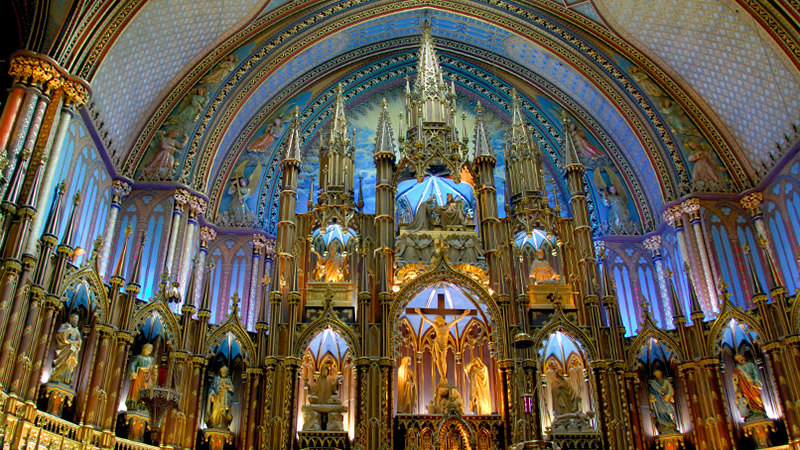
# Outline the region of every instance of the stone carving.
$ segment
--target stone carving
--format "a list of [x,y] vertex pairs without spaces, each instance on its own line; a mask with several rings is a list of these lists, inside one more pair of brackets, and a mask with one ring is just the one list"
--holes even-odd
[[75,314],[71,314],[66,322],[62,323],[56,334],[56,356],[53,365],[53,370],[49,381],[63,383],[68,385],[72,383],[75,370],[77,367],[79,354],[82,344],[81,332],[78,326],[79,315]]
[[207,104],[209,99],[208,97],[209,93],[207,89],[201,86],[196,88],[193,93],[187,95],[183,102],[183,106],[181,107],[167,119],[166,123],[180,125],[194,124],[197,120]]
[[[337,372],[332,360],[328,359],[323,364],[314,380],[305,379],[306,387],[308,394],[308,404],[301,406],[304,418],[303,431],[340,431],[344,430],[343,421],[343,414],[347,412],[347,407],[343,406],[338,393],[342,378]],[[323,421],[326,425],[323,430]],[[322,421],[323,417],[327,420]]]
[[[145,180],[152,181],[169,181],[173,179],[174,172],[177,167],[177,163],[175,156],[179,154],[188,141],[188,135],[182,131],[173,129],[166,132],[162,130],[157,133],[158,151],[149,164],[143,169],[142,174]],[[178,138],[182,135],[182,139]]]
[[446,201],[444,206],[436,206],[433,211],[439,216],[439,225],[444,229],[461,229],[467,226],[467,220],[464,214],[463,201],[455,199],[452,193],[448,193],[446,197]]
[[475,414],[481,415],[490,414],[492,410],[489,383],[489,375],[488,368],[480,358],[475,358],[463,369],[470,380],[470,392],[469,409]]
[[560,281],[560,275],[556,273],[545,258],[544,250],[540,248],[536,252],[536,257],[531,261],[530,265],[531,267],[529,275],[531,282],[535,284],[544,283],[556,283]]
[[449,338],[450,330],[453,326],[467,315],[469,311],[464,311],[459,317],[450,322],[446,322],[444,316],[437,315],[433,322],[424,316],[418,307],[415,312],[420,315],[421,319],[432,326],[435,332],[435,337],[433,341],[432,355],[439,375],[439,383],[442,387],[447,384],[447,354],[449,347]]
[[200,82],[206,84],[214,84],[222,82],[224,78],[234,70],[238,61],[238,56],[234,54],[229,54],[213,69],[206,75],[202,78]]
[[559,367],[556,371],[551,388],[553,412],[554,417],[552,428],[554,432],[578,432],[591,431],[592,429],[589,416],[582,411],[582,399],[580,395],[580,391],[574,386],[569,376]]
[[398,406],[397,408],[399,413],[416,413],[417,397],[416,377],[411,364],[411,358],[406,356],[401,359],[398,371]]
[[436,207],[434,198],[432,195],[429,199],[419,206],[412,221],[405,227],[408,232],[415,232],[423,230],[432,230],[435,222],[433,214]]
[[209,390],[206,407],[206,423],[210,428],[223,429],[228,428],[233,419],[231,409],[234,390],[233,383],[229,375],[229,370],[227,366],[224,366],[219,369],[219,373],[215,376]]

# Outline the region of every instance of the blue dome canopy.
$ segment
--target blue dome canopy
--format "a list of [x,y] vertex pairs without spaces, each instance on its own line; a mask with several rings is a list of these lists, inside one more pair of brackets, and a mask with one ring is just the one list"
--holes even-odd
[[429,175],[424,178],[422,182],[418,182],[414,179],[401,181],[398,185],[398,192],[396,196],[398,209],[407,215],[409,221],[414,215],[421,204],[433,197],[438,205],[444,206],[447,201],[447,195],[452,194],[456,200],[460,200],[464,202],[466,208],[473,209],[475,203],[474,200],[473,187],[466,182],[456,183],[450,178]]

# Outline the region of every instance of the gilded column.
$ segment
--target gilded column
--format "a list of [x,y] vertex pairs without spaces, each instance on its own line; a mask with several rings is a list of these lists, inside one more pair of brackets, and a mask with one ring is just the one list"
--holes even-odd
[[113,245],[114,233],[122,202],[125,197],[131,193],[131,186],[125,180],[117,179],[112,182],[112,196],[104,231],[103,236],[103,245],[98,264],[99,268],[99,274],[102,278],[105,276],[110,256],[110,251]]
[[198,223],[198,217],[206,212],[207,204],[206,199],[196,196],[191,196],[189,200],[189,206],[187,222],[184,235],[184,243],[181,258],[181,263],[178,282],[181,296],[185,295],[187,287],[187,282],[192,266],[192,261],[194,257],[192,254]]
[[170,231],[169,240],[167,244],[167,253],[163,271],[174,276],[173,263],[174,261],[181,221],[185,205],[189,202],[191,195],[186,189],[177,189],[173,195],[174,199],[173,212]]
[[[671,305],[669,301],[669,292],[661,249],[662,238],[659,234],[646,238],[643,243],[646,250],[650,252],[652,256],[658,283],[660,296],[662,300],[658,303],[663,313],[663,322],[662,326],[668,327],[671,321],[673,315]],[[656,298],[651,300],[655,302]]]
[[693,198],[681,203],[683,210],[689,217],[695,237],[696,243],[702,266],[701,277],[704,282],[697,285],[704,287],[706,302],[704,306],[705,311],[711,311],[715,314],[719,313],[719,303],[717,297],[715,282],[715,276],[712,270],[703,232],[699,212],[701,207],[698,199]]

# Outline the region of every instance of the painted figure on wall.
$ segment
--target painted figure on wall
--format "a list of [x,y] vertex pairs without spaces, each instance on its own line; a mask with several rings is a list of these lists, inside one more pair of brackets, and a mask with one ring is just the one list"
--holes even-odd
[[206,84],[213,84],[220,83],[229,74],[234,70],[238,61],[238,56],[234,54],[229,54],[213,69],[208,74],[202,78],[200,82]]
[[229,375],[229,370],[227,366],[223,366],[215,376],[209,390],[206,408],[206,423],[210,428],[227,429],[232,421],[233,417],[231,409],[234,390],[233,383]]
[[130,364],[129,375],[131,381],[129,393],[126,403],[129,409],[142,409],[142,405],[140,405],[140,392],[141,390],[150,388],[156,379],[156,368],[152,354],[153,348],[152,344],[147,343],[142,346],[140,354],[136,356]]
[[489,373],[488,368],[484,363],[481,358],[474,358],[464,369],[470,381],[470,393],[469,408],[475,414],[482,415],[491,414],[491,401],[489,383]]
[[276,117],[271,123],[267,125],[264,133],[260,136],[252,141],[252,143],[248,146],[248,150],[254,152],[265,152],[278,140],[283,130],[284,126],[282,119],[280,117]]
[[53,365],[53,370],[50,379],[51,382],[57,382],[67,384],[71,384],[73,380],[75,369],[77,368],[79,355],[82,344],[81,332],[78,326],[79,318],[77,314],[71,314],[66,322],[62,323],[57,332],[55,337],[56,343],[56,356]]
[[673,386],[670,380],[664,377],[662,371],[657,369],[653,373],[653,377],[648,382],[648,387],[650,407],[651,414],[653,418],[659,433],[664,434],[671,434],[677,432],[677,417],[675,405],[675,395]]
[[[184,132],[173,129],[166,132],[162,130],[158,134],[158,151],[152,160],[143,170],[144,178],[151,181],[167,181],[172,179],[175,166],[176,157],[181,151],[188,141],[188,135]],[[182,139],[178,138],[182,135]]]
[[766,414],[761,395],[763,384],[758,369],[754,363],[746,359],[745,355],[738,354],[734,357],[736,365],[733,375],[733,380],[736,390],[736,401],[737,407],[743,419],[747,420],[757,417],[761,418],[766,417]]
[[632,234],[635,225],[631,218],[630,212],[628,208],[628,196],[624,186],[617,173],[611,166],[603,166],[595,170],[593,177],[598,192],[603,202],[607,207],[607,217],[603,226],[605,232],[611,232],[621,234]]
[[411,365],[411,357],[405,356],[401,359],[398,371],[398,413],[416,413],[417,403],[417,390],[415,373]]
[[687,138],[684,143],[686,148],[689,153],[688,160],[693,164],[692,169],[692,180],[694,188],[698,190],[705,190],[718,189],[722,184],[710,147],[706,142],[692,138]]

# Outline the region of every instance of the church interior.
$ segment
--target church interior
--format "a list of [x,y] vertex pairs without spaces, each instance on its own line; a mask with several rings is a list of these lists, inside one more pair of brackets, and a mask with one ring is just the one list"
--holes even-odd
[[579,450],[673,450],[800,449],[800,4],[795,0],[95,0],[11,0],[4,8],[0,69],[7,94],[0,96],[0,436],[3,450]]

